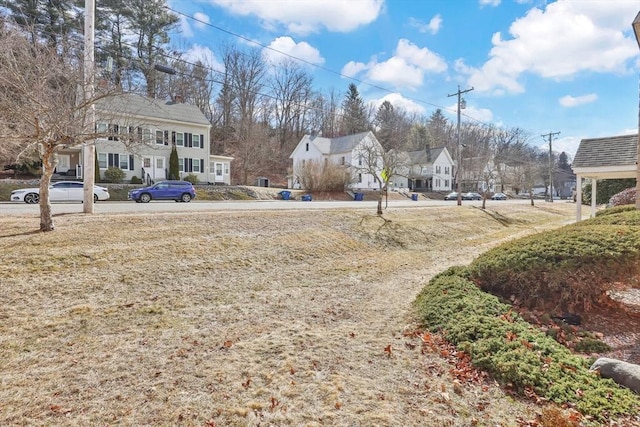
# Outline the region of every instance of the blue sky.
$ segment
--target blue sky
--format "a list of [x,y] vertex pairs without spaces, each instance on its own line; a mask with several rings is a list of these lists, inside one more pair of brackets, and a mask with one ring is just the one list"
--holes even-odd
[[[464,95],[468,107],[463,112],[463,120],[509,128],[520,127],[532,135],[531,144],[549,147],[541,135],[559,131],[553,142],[554,151],[566,151],[572,158],[581,139],[633,133],[638,129],[639,48],[630,25],[640,9],[639,0],[222,0],[170,0],[170,7],[186,15],[181,17],[180,32],[172,39],[189,52],[187,58],[205,60],[213,67],[220,68],[220,47],[227,43],[257,47],[275,61],[280,51],[304,60],[314,79],[314,88],[327,93],[332,89],[344,93],[351,82],[356,83],[363,100],[377,105],[387,98],[396,106],[428,116],[439,107],[455,123],[457,99],[447,95],[473,87],[473,91]],[[246,40],[251,40],[275,50],[265,49]]]

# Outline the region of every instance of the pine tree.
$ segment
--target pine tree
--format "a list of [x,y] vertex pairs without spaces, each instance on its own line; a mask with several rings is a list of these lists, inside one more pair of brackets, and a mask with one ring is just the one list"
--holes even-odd
[[343,112],[342,133],[346,135],[350,135],[368,131],[369,129],[366,110],[364,102],[360,96],[357,88],[355,84],[351,83],[348,88],[348,92],[345,96],[342,106]]

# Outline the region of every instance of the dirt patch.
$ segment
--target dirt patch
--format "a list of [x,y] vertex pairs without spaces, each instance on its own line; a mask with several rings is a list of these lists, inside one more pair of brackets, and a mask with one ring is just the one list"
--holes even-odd
[[520,420],[533,419],[540,408],[512,398],[491,382],[459,384],[448,359],[422,345],[410,304],[431,276],[453,265],[465,264],[500,241],[559,226],[574,216],[574,207],[503,206],[498,215],[514,220],[509,227],[472,207],[398,209],[385,211],[386,223],[376,216],[352,211],[205,212],[194,214],[70,215],[57,218],[55,233],[29,234],[39,226],[38,217],[0,218],[0,257],[3,291],[0,295],[0,367],[2,374],[0,425],[93,425],[97,424],[231,426],[285,425],[418,426],[518,425]]

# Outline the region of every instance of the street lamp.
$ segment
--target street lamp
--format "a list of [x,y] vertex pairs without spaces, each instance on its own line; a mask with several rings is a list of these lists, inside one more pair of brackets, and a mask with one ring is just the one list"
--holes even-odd
[[[638,124],[638,138],[637,149],[636,170],[637,168],[636,177],[636,201],[635,206],[637,210],[640,210],[640,97],[639,100],[639,106],[638,113],[639,111]],[[635,18],[632,24],[635,36],[640,48],[640,11]],[[639,96],[640,94],[640,84],[639,86]]]

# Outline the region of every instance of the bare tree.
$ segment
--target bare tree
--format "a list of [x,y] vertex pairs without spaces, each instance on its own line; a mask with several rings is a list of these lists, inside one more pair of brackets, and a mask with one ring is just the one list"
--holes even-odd
[[26,156],[35,155],[42,161],[42,177],[40,183],[40,231],[54,231],[49,194],[49,184],[56,165],[56,153],[63,148],[74,146],[96,138],[97,134],[92,123],[87,120],[86,114],[88,105],[107,95],[103,93],[96,95],[95,99],[83,99],[83,75],[80,60],[70,55],[60,55],[56,47],[41,43],[31,43],[22,32],[4,29],[0,34],[0,82],[0,135],[3,158],[8,156],[19,161]]

